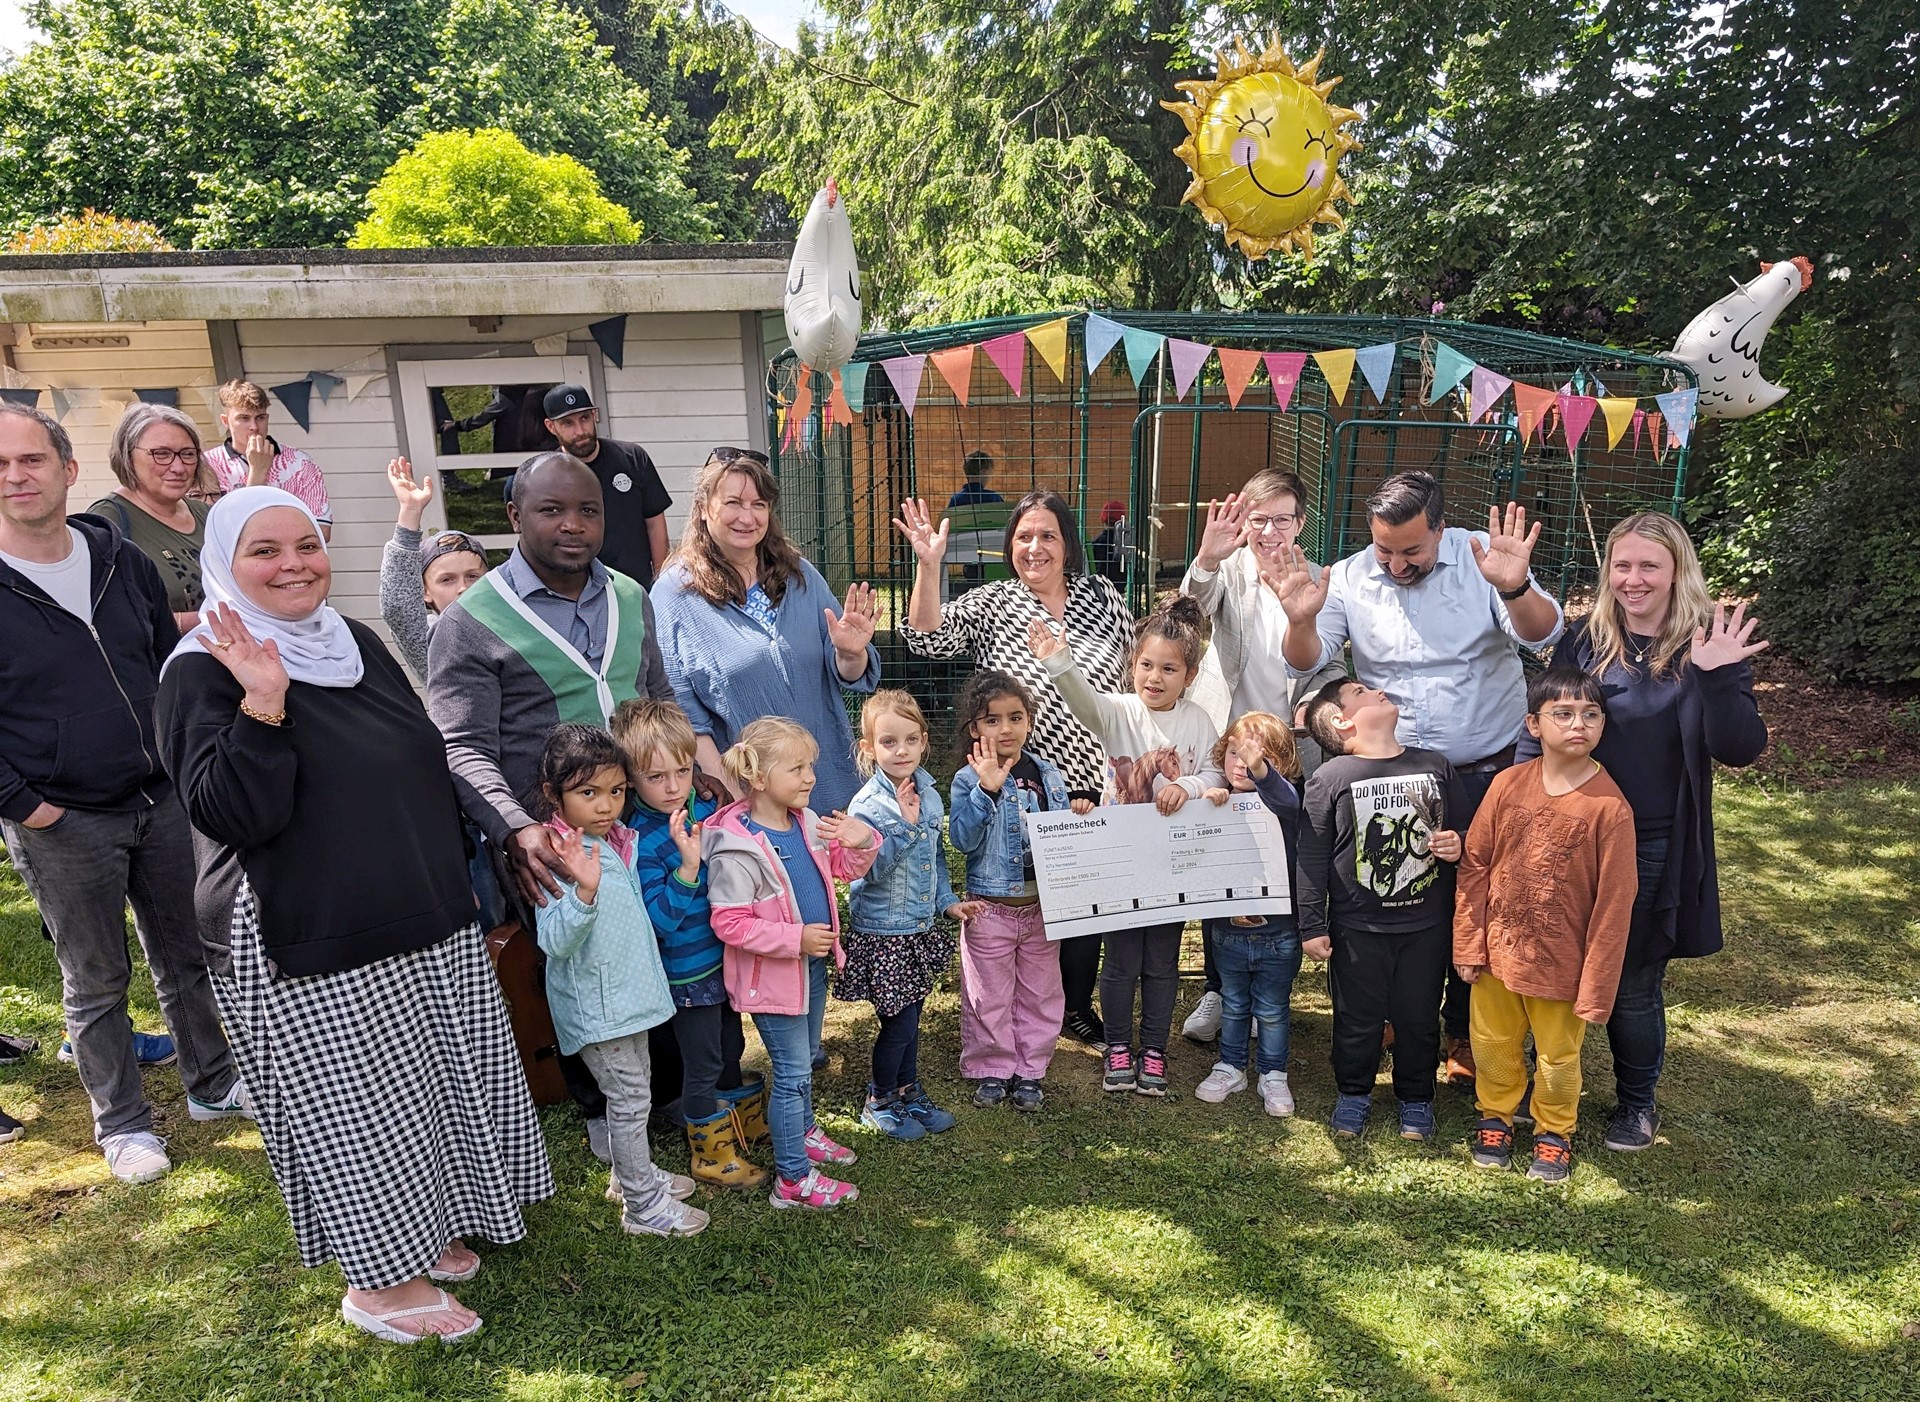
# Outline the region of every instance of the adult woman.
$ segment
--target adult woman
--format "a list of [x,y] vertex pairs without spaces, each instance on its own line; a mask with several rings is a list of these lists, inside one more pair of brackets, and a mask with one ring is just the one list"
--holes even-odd
[[400,668],[373,632],[326,605],[331,569],[318,524],[299,499],[275,487],[246,487],[224,496],[210,514],[204,560],[208,621],[183,640],[162,672],[156,712],[163,758],[202,840],[198,903],[219,1002],[238,1061],[256,1092],[259,1126],[306,1266],[337,1260],[348,1283],[342,1317],[387,1342],[466,1337],[480,1320],[431,1282],[471,1278],[480,1263],[460,1239],[469,1232],[508,1242],[525,1234],[519,1207],[554,1190],[541,1136],[477,925],[443,743]]
[[[1754,699],[1749,658],[1768,644],[1749,641],[1757,623],[1712,602],[1693,545],[1678,523],[1664,514],[1644,513],[1628,517],[1610,531],[1597,600],[1589,617],[1570,623],[1553,656],[1554,665],[1575,665],[1602,679],[1610,716],[1594,754],[1624,793],[1635,813],[1639,884],[1620,987],[1607,1027],[1619,1099],[1603,1141],[1610,1150],[1637,1151],[1651,1146],[1660,1125],[1654,1095],[1665,1057],[1664,977],[1669,960],[1717,953],[1723,944],[1712,820],[1712,764],[1744,767],[1760,756],[1768,734]],[[1538,754],[1538,741],[1522,736],[1516,759]]]
[[[894,524],[910,542],[918,563],[903,637],[913,653],[940,658],[972,657],[980,667],[1009,672],[1025,685],[1037,704],[1029,746],[1062,771],[1072,797],[1098,801],[1105,782],[1106,757],[1098,740],[1073,716],[1028,644],[1028,624],[1036,618],[1065,628],[1082,671],[1097,692],[1127,692],[1135,625],[1123,599],[1110,581],[1088,572],[1080,535],[1068,503],[1056,493],[1036,489],[1016,503],[1006,526],[1003,549],[1015,578],[984,584],[943,607],[939,593],[947,539],[947,522],[934,526],[924,501],[906,500]],[[1091,1007],[1098,974],[1100,936],[1060,940],[1067,1032],[1090,1045],[1104,1045],[1101,1023]]]
[[439,614],[487,571],[487,560],[477,541],[460,531],[444,530],[424,538],[421,529],[423,515],[434,491],[431,477],[415,479],[408,459],[401,457],[389,461],[388,479],[399,506],[394,534],[383,548],[380,581],[381,615],[409,667],[423,683],[427,679],[430,631]]
[[158,567],[182,633],[197,626],[203,596],[200,561],[209,506],[191,496],[200,475],[204,448],[197,428],[189,417],[174,407],[140,402],[126,408],[109,443],[109,464],[120,486],[86,509],[111,521]]
[[852,584],[841,610],[824,578],[783,535],[776,512],[780,491],[762,453],[724,446],[713,451],[696,481],[689,517],[678,548],[651,590],[660,645],[674,692],[695,726],[699,767],[709,776],[722,775],[719,753],[732,745],[747,724],[762,717],[783,716],[798,721],[815,736],[820,748],[811,807],[822,814],[847,807],[864,782],[854,763],[854,742],[842,693],[873,691],[879,679],[879,656],[872,644],[876,611],[870,586]]

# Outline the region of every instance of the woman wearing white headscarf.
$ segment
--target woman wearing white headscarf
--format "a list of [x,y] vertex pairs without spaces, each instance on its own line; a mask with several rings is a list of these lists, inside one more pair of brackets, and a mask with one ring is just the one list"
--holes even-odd
[[297,497],[273,487],[247,487],[223,497],[210,514],[201,564],[208,608],[163,667],[156,709],[162,757],[189,812],[201,864],[196,898],[222,1016],[259,1110],[259,1125],[305,1266],[338,1261],[349,1288],[341,1307],[346,1321],[392,1343],[468,1337],[481,1321],[432,1282],[470,1279],[481,1263],[460,1239],[469,1233],[508,1243],[525,1235],[520,1207],[554,1191],[546,1152],[477,925],[444,745],[400,668],[373,632],[327,605],[331,563],[316,521]]

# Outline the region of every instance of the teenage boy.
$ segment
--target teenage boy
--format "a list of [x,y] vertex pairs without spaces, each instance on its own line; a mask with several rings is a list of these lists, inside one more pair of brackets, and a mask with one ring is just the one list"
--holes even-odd
[[1532,1099],[1535,1128],[1530,1179],[1559,1184],[1569,1179],[1581,1084],[1581,1049],[1586,1023],[1606,1023],[1615,1000],[1637,886],[1635,830],[1631,806],[1592,754],[1605,725],[1606,707],[1599,679],[1577,668],[1550,669],[1528,685],[1526,730],[1541,743],[1542,756],[1498,774],[1471,826],[1460,871],[1452,954],[1460,977],[1473,986],[1471,1033],[1478,1072],[1472,1158],[1480,1166],[1506,1168],[1512,1160],[1514,1114],[1527,1091],[1526,1039],[1531,1032],[1537,1057]]
[[1328,961],[1333,1014],[1332,1060],[1338,1094],[1330,1123],[1335,1138],[1357,1138],[1366,1126],[1387,1023],[1394,1025],[1393,1080],[1402,1138],[1424,1142],[1434,1135],[1433,1096],[1441,1044],[1434,1016],[1452,951],[1454,863],[1463,845],[1455,826],[1467,800],[1451,764],[1437,752],[1402,745],[1395,737],[1400,710],[1384,692],[1347,678],[1325,685],[1307,705],[1306,727],[1328,757],[1308,782],[1299,848],[1299,926],[1305,955]]
[[330,540],[333,520],[324,476],[315,461],[302,449],[283,447],[271,436],[268,392],[253,382],[237,379],[222,384],[217,392],[221,410],[218,418],[226,434],[224,443],[205,454],[221,495],[249,485],[271,485],[291,492],[313,512],[325,539]]

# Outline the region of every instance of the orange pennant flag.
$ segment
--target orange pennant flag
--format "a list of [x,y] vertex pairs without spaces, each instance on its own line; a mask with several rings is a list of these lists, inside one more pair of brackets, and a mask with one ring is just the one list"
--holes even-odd
[[1064,385],[1067,365],[1069,322],[1065,317],[1026,329],[1025,336],[1058,380]]
[[932,353],[928,357],[952,389],[960,404],[964,406],[968,403],[972,367],[976,345],[970,344]]
[[1237,408],[1255,370],[1260,365],[1261,352],[1220,347],[1215,349],[1221,364],[1225,387],[1231,407]]
[[1315,352],[1313,356],[1327,382],[1336,403],[1344,404],[1355,363],[1356,351],[1352,347]]
[[1657,460],[1663,460],[1667,447],[1667,429],[1659,410],[1648,410],[1644,422],[1650,444],[1655,452]]
[[1539,428],[1548,409],[1553,406],[1557,398],[1557,392],[1552,389],[1544,389],[1516,382],[1512,386],[1523,445],[1529,442],[1534,432]]
[[1619,396],[1601,399],[1599,407],[1607,425],[1607,446],[1609,451],[1615,449],[1630,426],[1637,407],[1637,399]]

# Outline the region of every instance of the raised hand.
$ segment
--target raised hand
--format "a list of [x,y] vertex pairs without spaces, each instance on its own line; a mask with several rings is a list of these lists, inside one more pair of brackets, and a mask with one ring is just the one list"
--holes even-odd
[[228,604],[221,604],[201,616],[211,638],[207,645],[208,652],[228,669],[245,690],[245,701],[253,709],[269,715],[283,712],[289,679],[273,638],[260,643],[253,638],[238,614]]
[[1290,624],[1311,628],[1327,599],[1331,581],[1331,570],[1322,570],[1316,579],[1305,552],[1296,545],[1285,547],[1271,562],[1261,561],[1259,567],[1260,578],[1280,602]]
[[702,857],[701,824],[697,822],[688,825],[688,809],[681,807],[669,816],[668,828],[670,836],[681,858],[680,875],[690,884],[696,880]]
[[1028,645],[1031,653],[1037,660],[1044,660],[1068,648],[1064,627],[1058,633],[1044,620],[1036,618],[1030,621],[1027,632]]
[[592,904],[600,879],[600,857],[597,843],[576,829],[572,829],[555,837],[553,844],[557,858],[564,873],[575,885],[577,895],[582,902]]
[[980,789],[998,795],[1010,772],[1013,760],[998,757],[993,743],[986,739],[977,739],[967,761],[978,778]]
[[247,485],[267,485],[270,471],[275,457],[271,440],[260,434],[249,435],[243,454],[249,466]]
[[843,609],[838,616],[829,608],[824,613],[829,640],[836,654],[861,657],[863,669],[865,654],[875,632],[878,607],[872,587],[868,584],[856,582],[850,586],[845,597]]
[[1194,563],[1209,572],[1216,571],[1229,555],[1245,541],[1245,521],[1248,505],[1239,494],[1230,494],[1223,502],[1209,501],[1204,524]]
[[1469,540],[1473,556],[1483,576],[1499,592],[1510,592],[1521,587],[1527,578],[1532,551],[1541,533],[1541,523],[1537,521],[1528,529],[1525,508],[1511,501],[1506,505],[1504,519],[1498,505],[1489,507],[1488,527],[1489,543],[1483,548],[1477,539]]
[[930,569],[938,568],[943,563],[948,539],[949,523],[943,518],[936,528],[924,499],[910,498],[901,503],[900,515],[891,522],[906,538],[921,566]]
[[413,476],[410,461],[405,457],[398,457],[390,461],[387,470],[388,481],[399,507],[397,524],[407,529],[419,530],[425,510],[433,495],[433,482],[430,476],[424,475],[416,481]]
[[1749,642],[1750,637],[1757,625],[1757,620],[1745,618],[1745,602],[1739,602],[1729,619],[1724,604],[1716,604],[1714,620],[1711,624],[1695,630],[1691,644],[1690,655],[1694,667],[1701,671],[1713,670],[1745,660],[1768,647],[1768,641]]
[[1268,763],[1263,744],[1257,736],[1243,732],[1234,742],[1234,752],[1246,769],[1250,778],[1257,780],[1266,777]]

